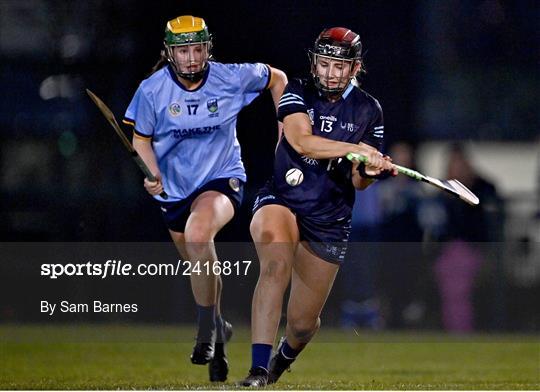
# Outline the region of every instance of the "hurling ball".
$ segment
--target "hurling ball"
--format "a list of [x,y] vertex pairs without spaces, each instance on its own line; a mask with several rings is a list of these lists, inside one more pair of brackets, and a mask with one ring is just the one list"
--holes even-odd
[[287,171],[285,178],[287,183],[292,186],[296,186],[302,183],[304,176],[301,170],[300,170],[296,168],[292,168]]

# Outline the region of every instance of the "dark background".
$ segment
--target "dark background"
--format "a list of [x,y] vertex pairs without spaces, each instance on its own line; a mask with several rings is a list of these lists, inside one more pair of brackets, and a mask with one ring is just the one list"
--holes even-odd
[[[361,86],[379,100],[384,110],[387,146],[402,139],[415,145],[428,141],[463,141],[536,142],[540,123],[538,73],[540,48],[538,24],[540,13],[537,1],[386,1],[162,1],[142,2],[125,0],[63,1],[28,1],[0,0],[0,85],[3,93],[0,102],[0,206],[0,240],[10,242],[109,241],[170,241],[158,208],[142,189],[142,177],[110,128],[83,90],[88,87],[103,99],[120,120],[140,81],[146,77],[159,56],[166,20],[187,13],[205,18],[214,38],[214,58],[222,62],[265,62],[286,72],[291,77],[308,74],[307,49],[323,27],[346,26],[361,35],[367,72]],[[270,174],[277,131],[270,95],[265,93],[241,113],[237,127],[248,178],[243,208],[239,216],[220,233],[218,241],[250,241],[248,226],[254,193]],[[12,310],[3,313],[6,320],[30,319]]]

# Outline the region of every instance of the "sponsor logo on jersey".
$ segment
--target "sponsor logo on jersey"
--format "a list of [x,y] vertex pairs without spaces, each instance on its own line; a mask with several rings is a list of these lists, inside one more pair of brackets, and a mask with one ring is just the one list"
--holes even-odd
[[313,124],[314,126],[314,110],[315,109],[311,108],[307,110],[308,115],[312,126]]
[[171,103],[168,108],[169,113],[174,117],[175,117],[181,114],[182,108],[181,110],[181,105],[178,103]]
[[240,183],[238,178],[236,178],[232,177],[234,178],[229,178],[229,185],[233,191],[238,192],[239,192],[240,188]]
[[263,196],[262,198],[258,196],[256,198],[254,204],[253,210],[257,209],[261,203],[267,200],[275,200],[276,198],[275,196],[270,194],[270,195]]
[[351,123],[345,122],[345,123],[341,121],[340,124],[340,126],[344,131],[345,129],[349,132],[356,132],[360,128],[358,125]]
[[[343,261],[345,257],[347,249],[347,245],[345,244],[341,245],[337,245],[325,244],[325,251],[327,254],[332,256],[336,258],[340,261]],[[346,242],[347,240],[343,241]]]
[[263,196],[261,199],[258,195],[255,201],[255,204],[258,204],[263,202],[267,200],[273,200],[277,198],[275,196],[270,194],[270,195]]
[[305,163],[311,166],[315,166],[319,164],[319,162],[317,159],[308,157],[304,155],[302,155],[301,158]]
[[326,249],[326,253],[331,255],[335,257],[340,257],[343,252],[342,247],[337,247],[339,246],[333,245],[325,244]]
[[178,129],[172,129],[171,132],[173,137],[177,139],[184,138],[192,137],[194,136],[208,134],[217,130],[221,129],[221,125],[213,125],[215,126],[198,127],[194,128]]
[[323,116],[322,114],[319,118],[319,119],[324,120],[332,121],[333,122],[337,121],[337,118],[336,117],[332,115],[328,116]]
[[212,98],[214,99],[209,99],[207,102],[207,108],[210,113],[209,112],[209,117],[217,117],[219,116],[218,109],[219,109],[218,104],[218,98]]

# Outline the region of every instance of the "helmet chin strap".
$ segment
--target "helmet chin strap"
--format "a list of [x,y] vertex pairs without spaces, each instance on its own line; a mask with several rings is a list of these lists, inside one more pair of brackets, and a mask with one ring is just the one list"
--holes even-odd
[[196,83],[203,79],[204,73],[204,71],[200,71],[202,72],[199,72],[191,74],[184,74],[182,75],[176,74],[180,77],[188,80],[191,82]]
[[207,65],[204,66],[202,70],[197,72],[191,73],[185,73],[179,72],[175,63],[170,61],[169,61],[176,75],[180,78],[182,78],[194,83],[199,82],[204,76],[205,70],[206,72]]

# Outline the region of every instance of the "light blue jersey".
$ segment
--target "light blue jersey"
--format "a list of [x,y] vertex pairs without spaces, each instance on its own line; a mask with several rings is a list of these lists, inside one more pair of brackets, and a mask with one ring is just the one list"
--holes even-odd
[[[176,201],[184,199],[203,185],[214,179],[235,177],[246,182],[245,170],[241,158],[241,153],[236,134],[237,116],[241,109],[253,101],[268,85],[270,77],[269,66],[260,63],[250,64],[226,64],[211,62],[201,84],[196,90],[189,91],[179,82],[170,66],[163,67],[141,83],[126,111],[124,122],[133,125],[135,134],[139,137],[151,138],[153,147],[162,177],[163,186],[169,197],[168,201]],[[164,201],[160,196],[154,196],[157,200]]]

